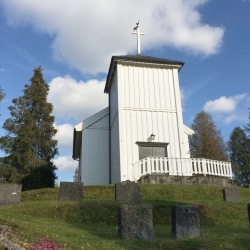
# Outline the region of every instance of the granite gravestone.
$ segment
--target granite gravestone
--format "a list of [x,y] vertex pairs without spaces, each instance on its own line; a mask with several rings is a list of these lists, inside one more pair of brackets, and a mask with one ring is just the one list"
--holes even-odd
[[248,216],[249,226],[250,228],[250,203],[247,204]]
[[118,209],[118,232],[119,236],[123,239],[132,240],[138,239],[147,240],[151,240],[154,238],[153,223],[152,206],[148,205],[121,205]]
[[81,201],[83,198],[83,183],[79,182],[60,182],[59,195],[59,201]]
[[222,191],[223,195],[223,200],[227,202],[239,202],[241,201],[240,194],[240,190],[235,187],[231,186],[233,187],[224,188]]
[[19,204],[21,200],[21,195],[22,185],[17,184],[13,183],[1,183],[0,186],[0,205],[12,205]]
[[125,181],[120,183],[115,184],[115,200],[121,202],[137,202],[141,201],[141,193],[139,184],[134,182],[129,181]]
[[200,226],[199,209],[198,207],[190,205],[183,205],[179,206],[176,205],[172,206],[172,234],[173,238],[178,239],[187,238],[192,239],[190,238],[195,238],[200,236]]

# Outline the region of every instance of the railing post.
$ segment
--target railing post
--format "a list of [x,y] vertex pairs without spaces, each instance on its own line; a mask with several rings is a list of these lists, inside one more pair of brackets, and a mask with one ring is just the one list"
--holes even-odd
[[158,160],[158,165],[159,163],[158,168],[159,173],[163,173],[163,164],[162,160],[163,162],[162,157],[159,157]]
[[202,167],[203,173],[206,177],[207,173],[207,160],[206,159],[202,159]]
[[187,171],[186,171],[188,176],[191,176],[192,174],[192,166],[191,159],[189,158],[186,159],[187,162],[186,167]]
[[152,165],[151,167],[152,162],[151,157],[147,157],[146,159],[147,163],[147,173],[151,174],[152,172]]

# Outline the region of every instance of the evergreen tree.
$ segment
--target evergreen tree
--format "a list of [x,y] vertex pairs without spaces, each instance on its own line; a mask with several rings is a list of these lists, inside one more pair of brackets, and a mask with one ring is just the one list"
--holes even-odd
[[16,169],[7,164],[4,163],[4,158],[1,158],[0,161],[0,183],[6,183],[4,182],[11,183],[16,183],[20,181],[19,177],[16,171]]
[[250,181],[250,141],[246,134],[244,130],[239,127],[236,127],[231,134],[230,137],[229,144],[228,142],[230,153],[230,159],[231,161],[234,174],[235,181],[244,187],[249,187]]
[[18,173],[24,175],[30,174],[35,169],[42,166],[49,166],[54,173],[55,169],[53,165],[52,160],[57,153],[58,155],[57,142],[53,138],[56,133],[56,129],[53,128],[54,116],[51,115],[53,108],[52,104],[47,102],[47,97],[49,89],[48,84],[44,81],[41,66],[34,69],[32,78],[30,79],[31,85],[25,85],[25,87],[23,95],[12,100],[13,105],[9,107],[11,117],[5,120],[3,127],[6,131],[6,135],[0,138],[0,145],[7,155],[6,159],[7,163],[15,167]]
[[198,113],[195,118],[193,122],[192,127],[195,133],[191,136],[190,141],[190,147],[191,157],[196,158],[203,158],[215,160],[226,161],[228,160],[227,149],[226,145],[221,134],[220,130],[217,130],[215,125],[211,117],[208,113],[202,111],[202,112]]

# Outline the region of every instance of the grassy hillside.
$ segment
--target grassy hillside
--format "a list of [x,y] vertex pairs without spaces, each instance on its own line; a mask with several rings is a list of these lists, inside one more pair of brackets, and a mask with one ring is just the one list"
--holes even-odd
[[[224,202],[222,198],[222,187],[197,186],[175,185],[141,185],[142,197],[142,203],[153,205],[154,230],[155,236],[154,241],[128,241],[122,240],[118,237],[117,226],[117,209],[119,205],[114,200],[114,185],[100,186],[84,187],[84,198],[82,202],[58,202],[58,189],[46,189],[27,191],[22,193],[22,201],[19,205],[11,206],[0,206],[0,224],[8,225],[14,228],[14,231],[25,246],[36,241],[38,238],[45,237],[52,239],[56,242],[64,249],[168,249],[250,249],[250,232],[248,223],[247,204],[250,203],[250,189],[241,189],[241,195],[242,201],[239,203]],[[200,209],[201,229],[201,237],[197,239],[187,240],[173,240],[171,234],[171,205],[188,204],[198,205]]]

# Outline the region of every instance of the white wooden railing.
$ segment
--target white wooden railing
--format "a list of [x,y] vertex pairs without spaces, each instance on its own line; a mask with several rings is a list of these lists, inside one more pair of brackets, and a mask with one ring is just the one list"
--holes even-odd
[[232,178],[232,170],[230,162],[219,161],[199,158],[177,158],[155,157],[147,157],[133,164],[132,171],[127,175],[128,179],[136,181],[140,179],[140,177],[149,174],[153,174],[157,173],[166,174],[177,176],[191,176],[195,174],[208,175],[229,177]]

